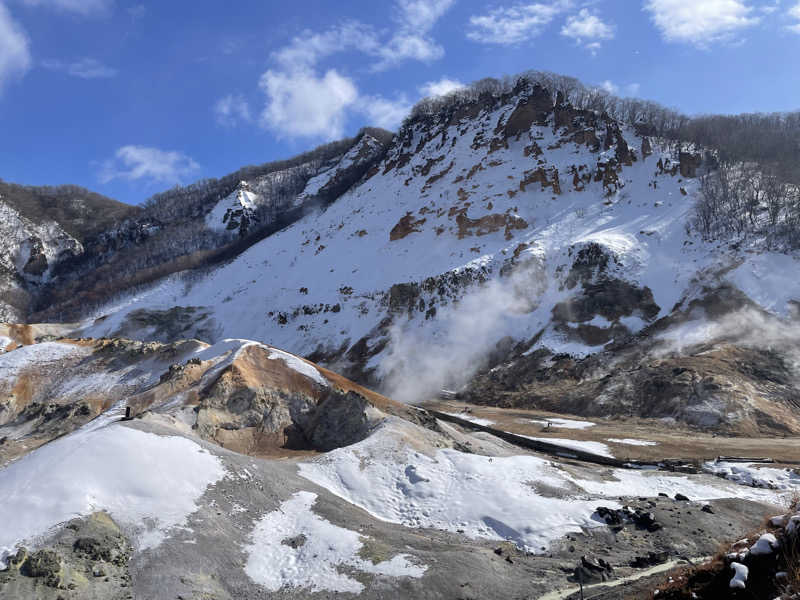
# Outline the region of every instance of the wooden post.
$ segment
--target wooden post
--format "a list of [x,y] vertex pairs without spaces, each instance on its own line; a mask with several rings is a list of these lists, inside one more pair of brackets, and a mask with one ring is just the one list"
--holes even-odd
[[578,575],[580,591],[580,600],[584,600],[583,581],[582,570],[583,572],[582,565],[583,564],[579,564],[578,569]]

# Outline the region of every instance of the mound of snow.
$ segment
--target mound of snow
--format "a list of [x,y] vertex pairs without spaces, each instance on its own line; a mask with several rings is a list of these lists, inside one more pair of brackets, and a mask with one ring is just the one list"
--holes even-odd
[[67,520],[104,510],[135,537],[138,549],[156,547],[166,536],[170,528],[183,524],[188,516],[197,509],[196,502],[209,485],[221,479],[226,473],[219,459],[184,437],[165,437],[119,425],[112,425],[98,429],[82,429],[40,448],[0,470],[0,559],[1,563],[20,543],[33,541]]

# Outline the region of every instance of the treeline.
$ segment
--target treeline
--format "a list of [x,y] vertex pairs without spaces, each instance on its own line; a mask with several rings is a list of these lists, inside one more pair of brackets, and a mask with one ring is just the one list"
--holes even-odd
[[760,164],[752,162],[722,162],[700,178],[701,193],[695,204],[691,225],[706,239],[743,240],[749,238],[763,242],[768,249],[790,250],[800,248],[800,190],[796,184],[788,183]]
[[42,186],[29,186],[7,182],[0,179],[0,198],[24,217],[35,223],[41,223],[45,221],[55,221],[71,236],[82,242],[86,238],[95,235],[121,221],[136,215],[140,209],[114,200],[76,185]]
[[503,104],[513,95],[531,91],[537,84],[548,91],[554,104],[560,96],[575,108],[582,110],[590,110],[628,124],[645,126],[650,136],[669,137],[670,132],[679,131],[685,127],[690,118],[675,110],[665,107],[655,102],[634,98],[623,98],[615,95],[602,88],[585,85],[575,78],[543,71],[527,71],[522,74],[500,78],[486,78],[442,96],[424,98],[413,107],[403,126],[408,126],[420,119],[437,119],[448,118],[461,107],[478,102],[496,106]]
[[757,162],[771,174],[783,181],[800,184],[800,111],[784,113],[698,116],[688,120],[679,130],[671,132],[671,136],[678,139],[690,141],[699,145],[715,149],[720,163]]

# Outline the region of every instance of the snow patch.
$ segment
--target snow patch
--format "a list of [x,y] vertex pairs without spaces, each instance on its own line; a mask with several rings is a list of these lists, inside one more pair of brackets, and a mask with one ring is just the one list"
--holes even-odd
[[375,564],[360,557],[358,552],[363,548],[362,536],[354,531],[334,525],[312,511],[318,495],[305,491],[299,491],[281,505],[279,509],[265,515],[256,525],[252,535],[252,543],[245,548],[248,556],[245,571],[250,578],[270,591],[277,591],[284,588],[302,588],[312,592],[325,591],[359,593],[363,591],[364,585],[341,571],[344,566],[363,572],[392,577],[422,577],[428,567],[413,564],[405,554],[398,555],[389,560]]
[[591,441],[575,440],[564,438],[534,437],[522,435],[522,437],[536,441],[555,444],[567,448],[587,452],[606,457],[612,458],[614,457],[607,445],[603,443]]
[[487,419],[480,418],[469,414],[463,413],[456,413],[444,412],[442,413],[465,420],[482,426],[490,426],[494,424],[494,421]]
[[291,354],[274,348],[270,348],[270,353],[268,358],[272,360],[279,359],[284,361],[288,367],[313,380],[322,386],[327,387],[328,382],[322,375],[316,367],[309,363]]
[[552,427],[564,429],[575,429],[580,430],[589,428],[595,425],[593,422],[569,419],[561,418],[549,418],[547,419],[519,419],[518,422],[530,422],[544,426],[550,425]]
[[771,555],[779,546],[779,542],[773,533],[766,533],[761,535],[757,541],[750,549],[750,553],[754,555]]
[[629,438],[617,439],[619,438],[608,438],[607,441],[610,442],[620,444],[636,446],[653,446],[658,445],[658,442],[652,441]]
[[748,567],[738,562],[732,562],[730,566],[735,571],[734,575],[730,581],[729,586],[732,589],[746,589],[746,583],[749,573]]

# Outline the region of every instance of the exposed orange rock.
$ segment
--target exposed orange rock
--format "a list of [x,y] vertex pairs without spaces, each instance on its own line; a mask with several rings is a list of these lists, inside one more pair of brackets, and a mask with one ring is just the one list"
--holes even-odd
[[462,208],[456,215],[456,223],[458,227],[458,231],[457,235],[459,239],[475,235],[480,236],[486,235],[504,229],[506,239],[512,239],[512,230],[518,230],[528,228],[528,223],[523,219],[514,215],[497,213],[486,215],[477,219],[469,218],[466,214],[466,208]]
[[415,219],[412,213],[409,212],[397,222],[390,232],[390,241],[394,241],[405,238],[407,236],[412,233],[421,231],[420,227],[426,222],[426,218],[419,219]]

